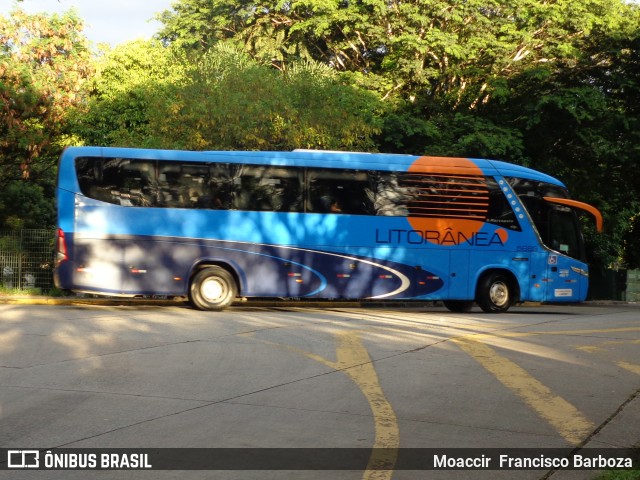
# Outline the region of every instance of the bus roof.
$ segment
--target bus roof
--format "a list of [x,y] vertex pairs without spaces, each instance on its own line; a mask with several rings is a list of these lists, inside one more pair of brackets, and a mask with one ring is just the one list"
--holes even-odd
[[84,157],[128,158],[171,161],[246,163],[262,165],[281,165],[309,167],[342,168],[360,170],[406,171],[418,162],[422,167],[427,166],[436,170],[440,166],[450,165],[451,160],[458,160],[457,166],[467,165],[475,170],[480,169],[484,175],[514,177],[549,183],[563,187],[564,184],[555,178],[532,169],[500,161],[470,158],[466,159],[443,157],[426,157],[398,154],[350,152],[312,150],[276,151],[197,151],[163,150],[113,147],[68,147],[63,153],[61,159],[61,169],[65,162],[72,162],[75,158]]

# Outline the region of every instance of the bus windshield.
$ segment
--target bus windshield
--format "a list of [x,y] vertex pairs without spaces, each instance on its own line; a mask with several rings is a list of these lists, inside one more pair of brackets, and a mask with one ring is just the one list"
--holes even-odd
[[576,212],[568,206],[549,202],[545,198],[569,199],[568,191],[559,186],[517,178],[510,178],[509,182],[527,209],[529,214],[544,245],[553,250],[576,259],[585,260],[585,248]]

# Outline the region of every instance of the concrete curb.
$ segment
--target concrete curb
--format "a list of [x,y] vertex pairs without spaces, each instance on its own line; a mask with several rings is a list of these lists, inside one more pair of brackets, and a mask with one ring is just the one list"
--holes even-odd
[[173,304],[178,305],[186,302],[179,302],[171,300],[147,299],[132,299],[94,298],[70,297],[37,297],[0,297],[0,304],[21,305],[79,305],[118,306],[130,306],[137,305],[141,306],[152,305],[169,305]]
[[[118,306],[186,306],[190,304],[184,298],[173,299],[140,298],[118,297],[81,297],[77,296],[59,297],[10,295],[0,296],[0,304],[19,305],[52,305],[56,306],[73,305]],[[288,300],[275,298],[271,299],[249,299],[244,298],[234,301],[232,307],[297,307],[320,308],[416,308],[440,306],[440,302],[428,301],[408,301],[404,300],[390,301],[378,301],[374,300],[366,301],[336,300]],[[581,305],[592,305],[611,306],[615,305],[640,306],[640,302],[632,302],[601,300],[585,302]],[[530,307],[544,305],[540,303],[525,302],[517,306]]]
[[[54,297],[32,296],[0,296],[0,304],[19,305],[44,305],[63,306],[68,305],[119,306],[188,306],[189,302],[184,299],[125,298],[119,298],[107,297],[103,298],[89,297]],[[427,306],[434,306],[434,302],[415,302],[399,301],[395,302],[365,301],[335,301],[268,299],[241,299],[233,302],[232,307],[260,307],[264,308],[273,307],[342,308],[378,308],[382,307],[393,308],[415,308]]]
[[[618,448],[631,449],[637,452],[640,450],[640,424],[637,420],[640,413],[640,396],[637,391],[619,410],[615,415],[607,420],[602,426],[581,448],[587,451],[591,448],[602,448],[606,449],[613,448]],[[549,473],[542,478],[550,480],[582,480],[586,478],[585,473],[589,473],[589,478],[599,478],[596,472],[592,470],[587,472],[578,470],[556,470]]]

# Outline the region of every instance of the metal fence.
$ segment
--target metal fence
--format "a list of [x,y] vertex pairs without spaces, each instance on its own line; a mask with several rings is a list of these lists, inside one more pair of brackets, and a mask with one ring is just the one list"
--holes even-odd
[[636,302],[640,301],[640,270],[628,270],[627,272],[626,295],[625,300],[632,302]]
[[0,231],[0,283],[5,290],[20,290],[39,289],[46,294],[53,286],[53,276],[55,231],[48,229],[25,229],[13,231]]

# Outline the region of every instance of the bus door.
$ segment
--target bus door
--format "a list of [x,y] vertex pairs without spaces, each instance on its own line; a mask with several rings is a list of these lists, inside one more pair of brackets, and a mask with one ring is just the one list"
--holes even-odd
[[546,289],[546,301],[552,302],[557,301],[580,301],[586,296],[587,280],[587,266],[582,260],[584,256],[584,244],[575,212],[567,206],[551,204],[548,213],[548,219],[547,246],[550,250],[547,258],[546,275],[544,281]]

